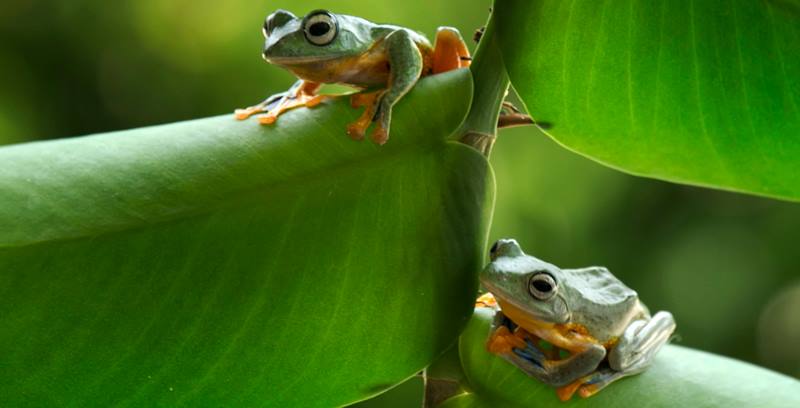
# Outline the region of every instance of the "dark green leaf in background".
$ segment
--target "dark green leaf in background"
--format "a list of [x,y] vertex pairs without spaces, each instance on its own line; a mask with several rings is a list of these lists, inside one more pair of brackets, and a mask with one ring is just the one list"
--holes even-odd
[[548,133],[564,146],[626,172],[673,181],[708,186],[796,200],[800,198],[800,15],[800,2],[793,0],[735,0],[724,2],[692,0],[657,1],[641,0],[618,1],[574,0],[498,0],[495,6],[500,45],[512,83],[534,118],[554,124]]
[[170,125],[0,149],[0,406],[98,405],[335,406],[366,398],[415,374],[454,341],[469,316],[483,255],[493,194],[493,177],[484,157],[465,145],[445,141],[467,113],[472,89],[469,71],[462,70],[423,80],[396,108],[390,142],[384,147],[348,139],[344,127],[360,114],[343,98],[311,110],[303,108],[283,115],[273,128],[260,127],[256,121],[236,122],[231,115]]
[[539,382],[504,360],[487,352],[485,345],[493,313],[488,309],[478,309],[460,339],[460,352],[465,373],[473,392],[453,398],[442,405],[443,408],[546,407],[692,407],[800,407],[800,381],[747,363],[669,344],[661,350],[651,368],[641,374],[620,380],[588,399],[582,399],[576,395],[569,404],[559,401],[553,388]]

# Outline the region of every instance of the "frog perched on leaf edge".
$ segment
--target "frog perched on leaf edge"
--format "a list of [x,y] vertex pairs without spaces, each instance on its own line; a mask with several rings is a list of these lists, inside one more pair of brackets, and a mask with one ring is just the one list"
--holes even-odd
[[455,28],[443,27],[438,28],[434,47],[422,34],[403,27],[373,23],[358,17],[331,13],[325,10],[314,10],[301,19],[286,10],[277,10],[266,18],[263,28],[265,40],[263,56],[266,61],[289,70],[299,79],[288,91],[270,96],[259,104],[236,111],[235,116],[240,120],[262,113],[259,117],[260,124],[273,124],[284,111],[302,106],[313,107],[331,96],[317,94],[322,84],[342,84],[361,89],[380,89],[372,92],[354,94],[351,98],[352,107],[366,107],[360,118],[347,127],[347,133],[355,140],[362,140],[368,128],[374,123],[371,139],[378,144],[384,144],[389,138],[392,108],[416,83],[420,77],[469,66],[471,61],[469,52],[459,32]]
[[515,240],[503,239],[494,244],[490,252],[491,261],[480,274],[481,283],[490,292],[478,299],[478,306],[489,307],[497,310],[487,345],[489,351],[502,357],[532,377],[557,388],[557,395],[563,401],[569,400],[576,391],[583,398],[593,395],[615,380],[643,372],[651,365],[657,352],[670,338],[676,326],[673,317],[669,312],[661,311],[651,316],[647,308],[639,301],[637,293],[625,285],[604,268],[563,269],[525,254]]

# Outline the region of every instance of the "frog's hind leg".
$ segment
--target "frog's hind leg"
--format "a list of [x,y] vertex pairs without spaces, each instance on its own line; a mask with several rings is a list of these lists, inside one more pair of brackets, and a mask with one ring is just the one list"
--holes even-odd
[[316,94],[322,84],[309,81],[299,80],[287,91],[269,97],[261,103],[245,109],[239,109],[235,113],[237,119],[242,120],[247,118],[255,114],[266,112],[266,114],[258,116],[260,124],[270,124],[274,123],[279,115],[288,110],[303,106],[310,107],[315,106],[331,96]]
[[583,398],[587,398],[595,394],[604,388],[609,384],[628,375],[624,373],[612,370],[608,368],[604,368],[581,378],[565,386],[558,388],[556,392],[560,400],[565,401],[569,400],[576,391]]
[[642,320],[631,323],[620,338],[615,346],[610,350],[608,359],[611,369],[625,373],[629,375],[639,373],[649,367],[658,351],[669,339],[675,329],[675,322],[671,313],[664,311],[660,311],[647,320]]
[[650,319],[633,322],[626,330],[617,343],[608,354],[608,367],[586,376],[558,390],[559,397],[569,395],[577,391],[582,398],[587,398],[595,394],[611,383],[624,377],[641,373],[651,365],[655,356],[660,349],[669,339],[675,328],[675,323],[671,313],[662,311],[657,313]]
[[451,27],[440,27],[437,32],[433,53],[432,66],[432,73],[436,74],[460,68],[468,67],[471,63],[471,59],[469,51],[465,43],[458,30]]

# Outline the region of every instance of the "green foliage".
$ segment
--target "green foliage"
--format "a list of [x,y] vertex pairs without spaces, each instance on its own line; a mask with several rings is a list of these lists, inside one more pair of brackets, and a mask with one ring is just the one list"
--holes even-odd
[[[469,82],[463,73],[425,80],[397,109],[392,140],[384,147],[348,141],[342,130],[357,114],[340,101],[309,111],[290,112],[270,130],[224,117],[45,144],[0,149],[0,353],[1,405],[107,404],[124,399],[129,405],[254,405],[341,404],[368,397],[419,371],[451,344],[468,315],[484,245],[493,178],[485,160],[466,147],[444,141],[469,106]],[[497,1],[502,51],[517,90],[537,119],[554,123],[551,134],[561,144],[625,171],[664,179],[797,199],[798,43],[796,0],[737,1],[726,7],[704,2]],[[684,344],[752,361],[798,375],[796,283],[800,213],[788,203],[682,187],[627,176],[568,153],[530,128],[503,131],[492,158],[500,187],[491,238],[516,237],[534,254],[563,266],[607,265],[655,308],[674,311]],[[484,22],[490,1],[374,3],[352,0],[296,0],[215,2],[143,0],[12,1],[0,9],[0,143],[137,126],[227,112],[289,87],[290,75],[259,60],[261,18],[278,7],[301,14],[318,7],[433,33],[436,25],[456,25],[465,36]],[[784,377],[702,353],[669,346],[652,372],[619,382],[590,401],[664,402],[663,395],[682,384],[694,397],[689,405],[739,405],[748,389],[763,402],[798,404],[783,392],[797,387]],[[462,342],[474,392],[454,399],[447,406],[504,406],[537,397],[555,406],[553,393],[481,350],[486,323],[474,320]],[[418,378],[363,406],[418,404]],[[739,382],[716,381],[730,370]],[[665,368],[694,374],[687,381]],[[501,59],[490,49],[487,66]]]
[[[762,408],[800,406],[800,381],[748,364],[702,352],[667,344],[659,353],[652,367],[642,374],[622,379],[589,399],[582,399],[576,395],[568,406],[661,407],[689,406],[696,407],[757,406]],[[554,389],[529,377],[506,361],[487,352],[485,344],[493,313],[490,309],[478,309],[459,342],[462,361],[472,392],[454,398],[443,404],[442,408],[545,407],[564,407],[564,403],[558,400]]]
[[554,124],[548,133],[565,146],[607,164],[639,175],[791,199],[800,199],[800,137],[800,3],[793,1],[765,1],[739,0],[724,3],[686,0],[665,2],[637,1],[620,2],[587,0],[497,0],[498,37],[512,83],[534,118]]
[[253,406],[268,402],[278,406],[339,405],[369,397],[416,373],[454,342],[468,318],[483,254],[493,191],[491,172],[484,157],[466,146],[445,140],[461,121],[471,100],[471,77],[466,69],[424,80],[396,108],[391,143],[383,147],[348,139],[344,127],[358,115],[346,97],[312,110],[300,109],[282,116],[275,128],[260,127],[256,121],[236,122],[233,115],[117,133],[9,147],[1,150],[0,205],[0,349],[3,353],[0,387],[3,405],[97,404]]

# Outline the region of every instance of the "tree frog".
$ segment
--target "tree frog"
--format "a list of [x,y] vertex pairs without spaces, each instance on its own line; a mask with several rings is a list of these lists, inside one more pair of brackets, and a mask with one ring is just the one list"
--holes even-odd
[[490,251],[490,262],[480,274],[480,281],[490,293],[481,297],[478,304],[498,309],[487,344],[489,351],[502,357],[528,374],[557,389],[557,396],[564,401],[569,400],[576,391],[583,398],[591,396],[612,382],[623,377],[640,373],[649,367],[660,348],[668,341],[676,326],[673,317],[669,312],[661,311],[651,316],[647,308],[639,301],[637,293],[625,285],[604,268],[563,269],[524,253],[515,240],[504,239],[495,243]]
[[329,97],[317,93],[323,83],[339,83],[362,89],[377,88],[381,90],[353,95],[350,101],[354,108],[365,107],[365,111],[358,120],[348,126],[347,132],[353,139],[362,140],[370,124],[375,124],[371,137],[378,145],[388,141],[393,106],[413,87],[420,77],[469,66],[470,54],[459,32],[455,28],[443,27],[438,29],[434,47],[422,34],[399,26],[376,24],[357,17],[332,13],[325,10],[314,10],[301,19],[286,10],[277,10],[266,18],[263,28],[265,40],[263,56],[266,61],[289,70],[300,79],[287,91],[271,96],[257,105],[235,111],[236,118],[242,120],[259,113],[267,112],[258,118],[261,124],[273,124],[280,114],[290,109],[302,106],[312,107]]

